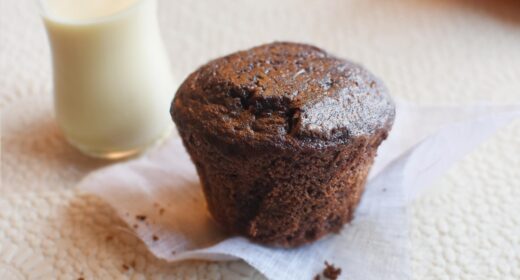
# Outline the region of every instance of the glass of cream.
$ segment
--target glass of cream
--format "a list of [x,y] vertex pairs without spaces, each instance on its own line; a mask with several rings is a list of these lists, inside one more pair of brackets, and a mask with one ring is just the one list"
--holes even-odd
[[171,72],[169,60],[161,37],[157,19],[156,0],[39,0],[51,48],[53,68],[55,110],[57,122],[69,143],[87,155],[110,159],[122,158],[137,154],[169,134],[171,127],[169,108],[175,89],[175,85]]

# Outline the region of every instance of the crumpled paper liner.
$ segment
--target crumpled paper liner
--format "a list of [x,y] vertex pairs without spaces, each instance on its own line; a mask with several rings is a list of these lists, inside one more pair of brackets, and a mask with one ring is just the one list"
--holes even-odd
[[271,248],[255,244],[242,237],[226,236],[211,219],[206,207],[195,169],[178,138],[172,138],[159,148],[137,159],[113,165],[90,174],[79,184],[79,188],[99,196],[109,203],[129,226],[145,243],[151,252],[160,258],[173,262],[187,259],[222,260],[242,259],[271,279],[311,279],[323,269],[325,260],[343,269],[340,278],[369,280],[374,279],[410,279],[409,269],[410,241],[407,209],[411,202],[456,162],[509,121],[520,116],[520,106],[494,106],[436,107],[420,106],[399,102],[394,126],[388,139],[381,145],[354,220],[339,233],[329,235],[312,244],[294,249]]

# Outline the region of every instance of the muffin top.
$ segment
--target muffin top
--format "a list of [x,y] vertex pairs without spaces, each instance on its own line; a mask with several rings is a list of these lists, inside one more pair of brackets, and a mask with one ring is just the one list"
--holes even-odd
[[241,51],[212,61],[203,66],[189,76],[180,87],[172,104],[171,113],[176,124],[215,137],[227,143],[272,144],[277,146],[294,145],[326,146],[345,143],[353,138],[374,133],[380,129],[389,129],[394,119],[395,107],[382,82],[359,65],[333,56],[320,49],[310,45],[282,42],[276,42]]

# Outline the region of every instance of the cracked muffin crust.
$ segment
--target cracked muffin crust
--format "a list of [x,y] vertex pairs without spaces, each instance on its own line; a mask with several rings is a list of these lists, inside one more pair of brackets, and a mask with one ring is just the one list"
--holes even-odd
[[314,241],[328,233],[340,230],[343,224],[351,220],[362,193],[365,181],[379,145],[386,137],[392,125],[395,114],[394,104],[381,81],[359,65],[335,57],[318,48],[308,45],[282,42],[264,45],[216,59],[203,66],[189,76],[180,87],[172,104],[171,113],[187,150],[196,166],[210,211],[215,220],[230,232],[246,236],[254,241],[275,246],[292,247]]

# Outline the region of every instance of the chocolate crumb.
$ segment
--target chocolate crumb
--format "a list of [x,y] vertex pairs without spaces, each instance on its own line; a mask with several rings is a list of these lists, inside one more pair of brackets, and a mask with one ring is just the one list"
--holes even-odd
[[84,278],[83,277],[79,277],[79,278],[76,279],[78,280],[84,280]]
[[313,279],[314,280],[320,280],[320,277],[318,273]]
[[130,264],[131,267],[135,269],[136,265],[136,263],[134,259]]
[[152,236],[153,241],[158,241],[159,239],[159,237],[155,235]]
[[144,215],[136,215],[136,219],[140,220],[141,221],[147,220],[145,219],[148,218]]
[[113,238],[114,237],[110,235],[106,237],[106,241],[108,242],[112,240]]
[[165,211],[165,209],[164,208],[160,208],[159,211],[159,215],[162,215]]
[[124,270],[129,270],[130,267],[128,265],[124,264],[122,266]]
[[329,264],[326,260],[325,262],[325,268],[323,271],[323,275],[327,278],[332,280],[336,280],[339,276],[341,273],[341,268],[336,268],[333,264]]

